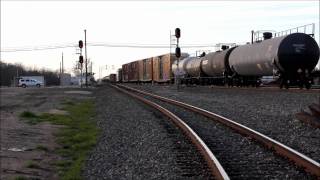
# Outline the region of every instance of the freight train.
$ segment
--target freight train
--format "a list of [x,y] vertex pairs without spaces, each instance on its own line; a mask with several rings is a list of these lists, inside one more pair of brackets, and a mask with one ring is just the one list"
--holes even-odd
[[174,77],[179,77],[182,83],[223,85],[236,86],[260,86],[262,76],[273,76],[278,77],[280,88],[288,88],[292,85],[296,85],[302,88],[310,88],[313,80],[312,76],[312,72],[317,64],[319,59],[319,47],[315,40],[310,35],[302,33],[295,33],[279,37],[272,38],[272,33],[265,32],[263,35],[264,40],[255,42],[251,44],[242,45],[233,47],[223,46],[219,51],[210,53],[201,57],[188,57],[188,54],[184,53],[178,62],[174,54],[168,54],[132,62],[122,66],[122,82],[174,82]]
[[[121,69],[118,70],[118,77],[119,77],[123,78],[119,81],[122,82],[135,82],[146,83],[150,82],[163,83],[172,83],[174,80],[174,76],[171,69],[173,62],[177,60],[175,54],[171,53],[168,54],[165,54],[140,60],[135,61],[125,64],[123,64]],[[188,57],[188,53],[183,53],[182,52],[181,57],[182,58]],[[123,73],[120,76],[119,72]]]

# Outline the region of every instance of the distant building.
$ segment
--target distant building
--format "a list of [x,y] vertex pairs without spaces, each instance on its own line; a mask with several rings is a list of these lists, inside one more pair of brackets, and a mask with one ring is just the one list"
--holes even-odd
[[71,85],[80,85],[80,77],[76,76],[72,76],[71,79]]
[[60,75],[60,86],[67,86],[71,85],[71,74],[65,73],[61,74]]
[[80,76],[72,76],[71,79],[71,85],[75,85],[80,86],[81,84],[85,84],[85,77],[82,77],[82,81]]
[[[70,85],[74,85],[81,86],[81,83],[84,87],[86,79],[85,76],[72,76],[70,81]],[[87,78],[87,83],[89,86],[93,84],[92,80],[94,79],[92,75],[89,75]]]

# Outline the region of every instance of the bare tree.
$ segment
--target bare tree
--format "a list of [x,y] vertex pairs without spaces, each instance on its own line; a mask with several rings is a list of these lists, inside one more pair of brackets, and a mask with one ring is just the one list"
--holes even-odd
[[0,61],[0,73],[1,71],[0,80],[0,86],[10,86],[15,78],[18,76],[35,76],[39,75],[44,76],[44,77],[46,81],[46,85],[59,85],[59,79],[58,74],[59,73],[44,69],[36,69],[35,67],[31,68],[27,68],[20,64],[16,64],[6,63],[2,61]]

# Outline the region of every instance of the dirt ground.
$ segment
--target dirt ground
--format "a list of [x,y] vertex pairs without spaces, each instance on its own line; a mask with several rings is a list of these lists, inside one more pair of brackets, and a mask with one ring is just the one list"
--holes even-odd
[[[34,125],[30,125],[19,117],[20,113],[24,111],[29,111],[38,114],[46,112],[55,113],[60,113],[62,112],[58,109],[62,107],[61,103],[67,100],[77,100],[89,98],[92,98],[90,90],[86,90],[78,88],[65,88],[57,87],[51,88],[0,88],[0,142],[1,147],[0,156],[0,165],[1,170],[0,175],[0,179],[17,179],[20,177],[27,177],[31,179],[58,179],[58,174],[53,163],[55,160],[59,160],[60,157],[52,151],[58,146],[55,142],[54,134],[61,126],[54,125],[45,122]],[[39,165],[36,167],[30,167],[31,163]],[[40,148],[38,147],[44,147],[47,149]]]

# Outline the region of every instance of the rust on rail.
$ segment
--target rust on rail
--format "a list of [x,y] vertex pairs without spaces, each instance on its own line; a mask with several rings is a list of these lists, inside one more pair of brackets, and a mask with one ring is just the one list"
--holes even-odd
[[124,93],[133,97],[152,107],[156,109],[173,121],[186,135],[187,137],[191,139],[192,143],[195,145],[202,155],[206,161],[214,177],[218,179],[228,180],[230,179],[229,177],[220,163],[200,137],[185,123],[178,117],[174,114],[168,110],[159,105],[144,98],[129,92],[118,87],[113,85],[110,85],[123,93]]
[[191,105],[178,101],[163,97],[139,90],[129,87],[121,85],[117,85],[130,90],[142,94],[147,95],[165,102],[173,104],[184,108],[200,114],[213,120],[217,121],[226,126],[238,132],[243,135],[251,137],[269,148],[274,150],[281,155],[293,161],[299,166],[304,167],[306,171],[317,176],[320,176],[320,164],[312,159],[273,139],[254,130],[247,127],[236,122],[219,115],[211,112]]

